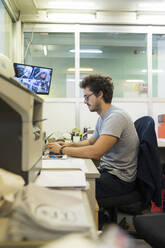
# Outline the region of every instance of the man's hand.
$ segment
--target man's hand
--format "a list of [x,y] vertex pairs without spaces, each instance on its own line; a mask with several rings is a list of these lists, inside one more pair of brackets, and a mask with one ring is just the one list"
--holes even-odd
[[62,146],[66,145],[65,144],[65,142],[61,141],[57,141],[56,143]]
[[57,154],[59,154],[61,146],[61,145],[56,142],[54,143],[48,143],[46,146],[47,149],[49,149],[49,152],[53,152]]
[[66,147],[72,146],[72,143],[60,141],[57,141],[56,143],[62,146],[68,146]]

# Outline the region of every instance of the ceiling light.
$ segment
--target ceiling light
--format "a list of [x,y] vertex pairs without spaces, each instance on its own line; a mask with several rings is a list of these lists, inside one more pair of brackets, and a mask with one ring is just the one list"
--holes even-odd
[[[80,49],[80,53],[103,53],[103,51],[99,49]],[[76,50],[73,49],[69,50],[69,52],[75,53],[75,51]]]
[[75,79],[67,79],[67,82],[75,82]]
[[44,55],[47,56],[47,46],[45,44],[43,47]]
[[146,73],[147,71],[148,70],[145,69],[141,70],[141,72]]
[[131,79],[133,80],[129,79],[131,80],[126,80],[126,82],[137,83],[143,83],[145,81],[143,80],[137,80]]
[[[67,82],[75,82],[75,79],[66,79]],[[82,80],[83,79],[78,80],[81,82]]]
[[82,0],[82,2],[78,1],[68,1],[70,2],[66,1],[49,1],[48,4],[49,7],[50,5],[50,8],[65,9],[95,9],[95,4],[92,2],[88,2],[84,3]]
[[[165,71],[158,69],[154,69],[153,68],[152,73],[161,73]],[[145,69],[141,70],[141,72],[146,73],[147,71],[148,70]]]
[[[93,68],[80,68],[79,71],[82,72],[92,72],[93,70]],[[75,68],[68,68],[67,71],[70,72],[75,72]]]
[[165,71],[159,69],[155,70],[153,68],[152,72],[155,73],[161,73]]

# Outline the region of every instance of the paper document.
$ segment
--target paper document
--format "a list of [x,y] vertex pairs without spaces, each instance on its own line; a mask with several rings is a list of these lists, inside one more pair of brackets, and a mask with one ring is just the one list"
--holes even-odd
[[88,173],[88,170],[84,160],[82,159],[69,158],[65,160],[58,160],[48,159],[44,159],[42,162],[42,169],[57,169],[64,168],[77,169],[77,168],[82,170],[82,171],[86,173],[87,171]]
[[86,188],[87,185],[85,175],[83,171],[79,170],[43,170],[39,176],[37,178],[35,182],[35,184],[46,187],[61,188],[77,188],[82,189]]

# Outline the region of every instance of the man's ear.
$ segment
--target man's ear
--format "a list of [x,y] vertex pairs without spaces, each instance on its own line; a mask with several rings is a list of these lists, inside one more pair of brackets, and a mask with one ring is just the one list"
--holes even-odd
[[97,95],[97,97],[98,97],[102,98],[103,96],[103,91],[101,89]]

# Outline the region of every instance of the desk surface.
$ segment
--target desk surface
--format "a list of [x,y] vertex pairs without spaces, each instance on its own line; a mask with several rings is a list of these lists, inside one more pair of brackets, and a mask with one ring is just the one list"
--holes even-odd
[[99,178],[100,176],[100,174],[98,170],[91,159],[84,159],[85,162],[87,167],[88,171],[86,175],[87,178]]
[[165,147],[165,141],[159,141],[158,139],[158,147],[161,147],[159,148],[164,147]]
[[[79,163],[81,165],[80,167],[81,169],[82,165],[84,163],[85,167],[86,171],[84,171],[86,178],[89,184],[89,190],[87,190],[88,197],[91,207],[93,215],[94,217],[95,215],[95,208],[96,204],[95,193],[95,179],[100,177],[100,174],[95,165],[91,159],[86,159],[70,157],[68,155],[68,158],[61,161],[61,163],[59,159],[51,159],[51,161],[53,161],[54,165],[55,165],[53,169],[51,164],[50,168],[51,166],[51,169],[48,169],[42,168],[42,171],[51,170],[53,171],[61,169],[61,165],[69,164],[68,165],[67,169],[75,169],[74,165],[75,166],[76,164],[76,168],[78,168],[77,164]],[[43,159],[46,163],[46,160],[50,160],[50,159]],[[67,167],[63,166],[64,170]],[[50,161],[47,163],[49,164]]]
[[[71,157],[66,158],[68,159],[62,160],[62,163],[67,165],[68,163],[68,168],[70,168],[74,169],[75,168],[76,160],[77,162],[78,164],[81,160],[83,161],[86,168],[85,174],[87,179],[98,178],[100,177],[100,174],[96,167],[91,159],[83,159]],[[50,170],[54,170],[62,168],[60,166],[60,160],[56,159],[54,159],[53,162],[55,166],[53,166],[55,167],[50,169]],[[42,168],[42,170],[47,170],[46,168]],[[80,166],[80,170],[82,166],[82,164],[81,163]],[[78,166],[77,164],[76,169]],[[50,159],[45,159],[48,160]],[[59,167],[58,165],[59,163]],[[72,164],[74,165],[71,165]]]

